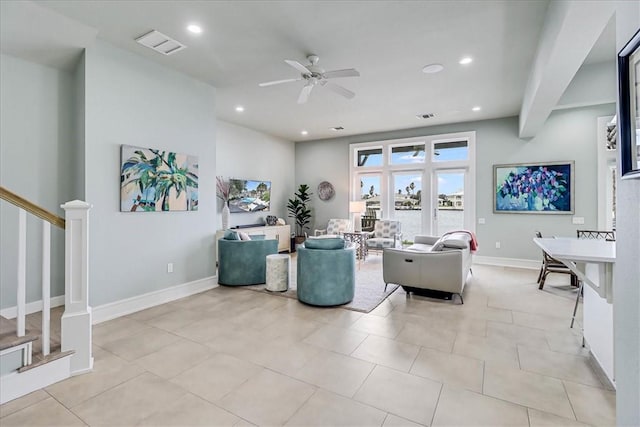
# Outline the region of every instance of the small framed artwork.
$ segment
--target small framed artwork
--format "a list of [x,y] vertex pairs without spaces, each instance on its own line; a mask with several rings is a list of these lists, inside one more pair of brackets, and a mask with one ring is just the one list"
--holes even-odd
[[617,122],[620,140],[621,160],[621,174],[623,178],[640,178],[640,29],[618,54],[618,93],[619,115]]
[[494,165],[494,213],[554,214],[574,214],[574,161],[560,162],[530,163]]

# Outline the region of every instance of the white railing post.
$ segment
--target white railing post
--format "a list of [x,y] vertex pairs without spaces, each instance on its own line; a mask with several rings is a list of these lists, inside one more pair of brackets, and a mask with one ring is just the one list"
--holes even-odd
[[17,311],[16,319],[17,331],[17,336],[21,337],[25,336],[26,328],[26,211],[23,209],[19,209],[18,228],[18,254],[17,277],[17,289],[16,293],[17,299],[16,305]]
[[89,299],[88,292],[88,263],[89,235],[88,212],[92,205],[82,201],[74,200],[61,205],[65,212],[66,225],[65,230],[65,310],[62,317],[61,330],[62,351],[74,350],[75,354],[71,357],[71,371],[73,375],[90,371],[93,365],[92,348],[92,319],[91,308],[88,303]]
[[50,312],[51,308],[50,299],[50,280],[51,270],[50,266],[51,240],[51,224],[47,221],[42,221],[43,226],[42,229],[43,234],[42,249],[42,299],[43,303],[42,316],[42,354],[45,356],[50,353]]

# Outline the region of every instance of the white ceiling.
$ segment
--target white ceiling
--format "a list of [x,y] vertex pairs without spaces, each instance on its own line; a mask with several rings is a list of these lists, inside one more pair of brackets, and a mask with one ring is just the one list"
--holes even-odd
[[[111,1],[41,0],[37,4],[79,22],[77,34],[86,36],[86,26],[97,29],[99,38],[214,85],[217,89],[217,118],[291,140],[318,139],[438,124],[517,115],[521,107],[524,90],[543,24],[547,1],[164,1]],[[312,53],[320,56],[320,66],[328,70],[354,67],[360,71],[361,77],[332,80],[357,93],[353,100],[347,100],[321,87],[315,88],[307,104],[299,105],[295,101],[304,82],[261,88],[259,82],[298,77],[297,72],[283,62],[285,58],[305,62],[305,56]],[[139,45],[133,40],[154,28],[186,44],[188,48],[172,56],[165,57]],[[59,24],[23,22],[34,38],[60,33]],[[11,53],[14,38],[23,40],[28,36],[8,37],[6,19],[2,18],[2,50]],[[422,66],[441,62],[446,70],[430,76],[421,72]],[[607,59],[609,46],[592,51],[591,62]],[[188,23],[196,23],[203,27],[204,33],[196,37],[185,30]],[[465,55],[474,57],[473,64],[460,66],[457,61]],[[420,121],[415,115],[434,112],[435,118]],[[244,105],[245,113],[235,113],[235,105]],[[329,130],[333,126],[342,126],[346,129],[339,133]],[[483,108],[478,113],[470,110],[476,104]],[[73,31],[73,24],[67,23],[64,31]],[[306,138],[300,135],[302,128],[310,132]]]

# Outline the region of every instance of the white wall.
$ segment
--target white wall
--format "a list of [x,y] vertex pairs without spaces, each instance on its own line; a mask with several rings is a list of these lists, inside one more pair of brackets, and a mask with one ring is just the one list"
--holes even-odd
[[[640,426],[640,248],[640,179],[620,180],[617,190],[617,233],[616,252],[617,258],[614,273],[614,352],[617,389],[616,410],[618,426]],[[617,2],[616,17],[616,43],[618,52],[640,27],[640,2]]]
[[[476,227],[480,247],[477,255],[494,257],[539,260],[541,251],[531,242],[537,229],[545,235],[574,236],[577,228],[595,228],[597,224],[596,165],[597,117],[613,114],[614,104],[602,106],[555,111],[535,138],[529,141],[518,138],[518,121],[517,117],[403,130],[320,141],[299,142],[296,147],[296,182],[307,183],[314,189],[321,180],[328,180],[336,186],[336,201],[332,204],[326,204],[314,198],[315,224],[322,225],[328,218],[348,216],[348,165],[349,143],[361,142],[468,131],[476,131],[477,156],[476,175],[476,217],[485,218],[486,223]],[[575,215],[585,218],[585,225],[572,225],[572,215],[510,214],[493,214],[493,165],[505,163],[540,162],[574,160],[576,185],[575,200]],[[501,241],[501,249],[495,249],[495,241]]]
[[[0,185],[60,216],[65,216],[60,204],[81,196],[78,191],[73,131],[74,119],[74,80],[71,73],[40,65],[2,54],[0,58],[0,159]],[[1,255],[0,260],[0,309],[16,305],[17,263],[17,237],[18,209],[2,200],[0,210]],[[27,229],[27,303],[41,299],[41,221],[28,214]],[[52,226],[52,296],[64,294],[64,232]]]
[[[216,150],[216,173],[226,179],[231,178],[261,180],[271,181],[271,203],[269,212],[243,213],[233,213],[230,217],[230,226],[263,223],[266,215],[272,215],[284,218],[288,224],[294,224],[287,216],[286,204],[288,199],[294,196],[295,143],[282,139],[237,125],[218,120],[217,125]],[[222,205],[218,200],[217,218],[215,224],[216,228],[221,228],[220,212]]]
[[[90,304],[95,306],[215,275],[214,236],[216,225],[215,182],[216,144],[215,88],[103,42],[98,42],[85,52],[85,174],[86,201],[94,205],[90,213]],[[164,149],[199,156],[199,210],[194,212],[146,212],[138,213],[120,212],[120,144]],[[167,263],[174,263],[174,274],[167,274]]]

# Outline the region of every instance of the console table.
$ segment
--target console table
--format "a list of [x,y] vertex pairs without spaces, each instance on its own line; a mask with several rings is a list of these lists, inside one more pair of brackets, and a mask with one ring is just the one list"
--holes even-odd
[[587,286],[582,287],[584,291],[583,304],[583,338],[589,345],[591,353],[611,382],[615,385],[613,334],[613,265],[616,259],[615,242],[600,240],[569,238],[534,238],[534,243],[551,256],[562,262],[582,280]]
[[[291,252],[291,238],[290,225],[284,225],[280,226],[276,225],[277,226],[260,226],[234,229],[234,231],[247,233],[249,236],[254,235],[265,235],[265,239],[273,239],[278,240],[278,252]],[[215,238],[216,242],[216,262],[218,259],[218,250],[217,243],[224,235],[225,230],[217,230]]]

